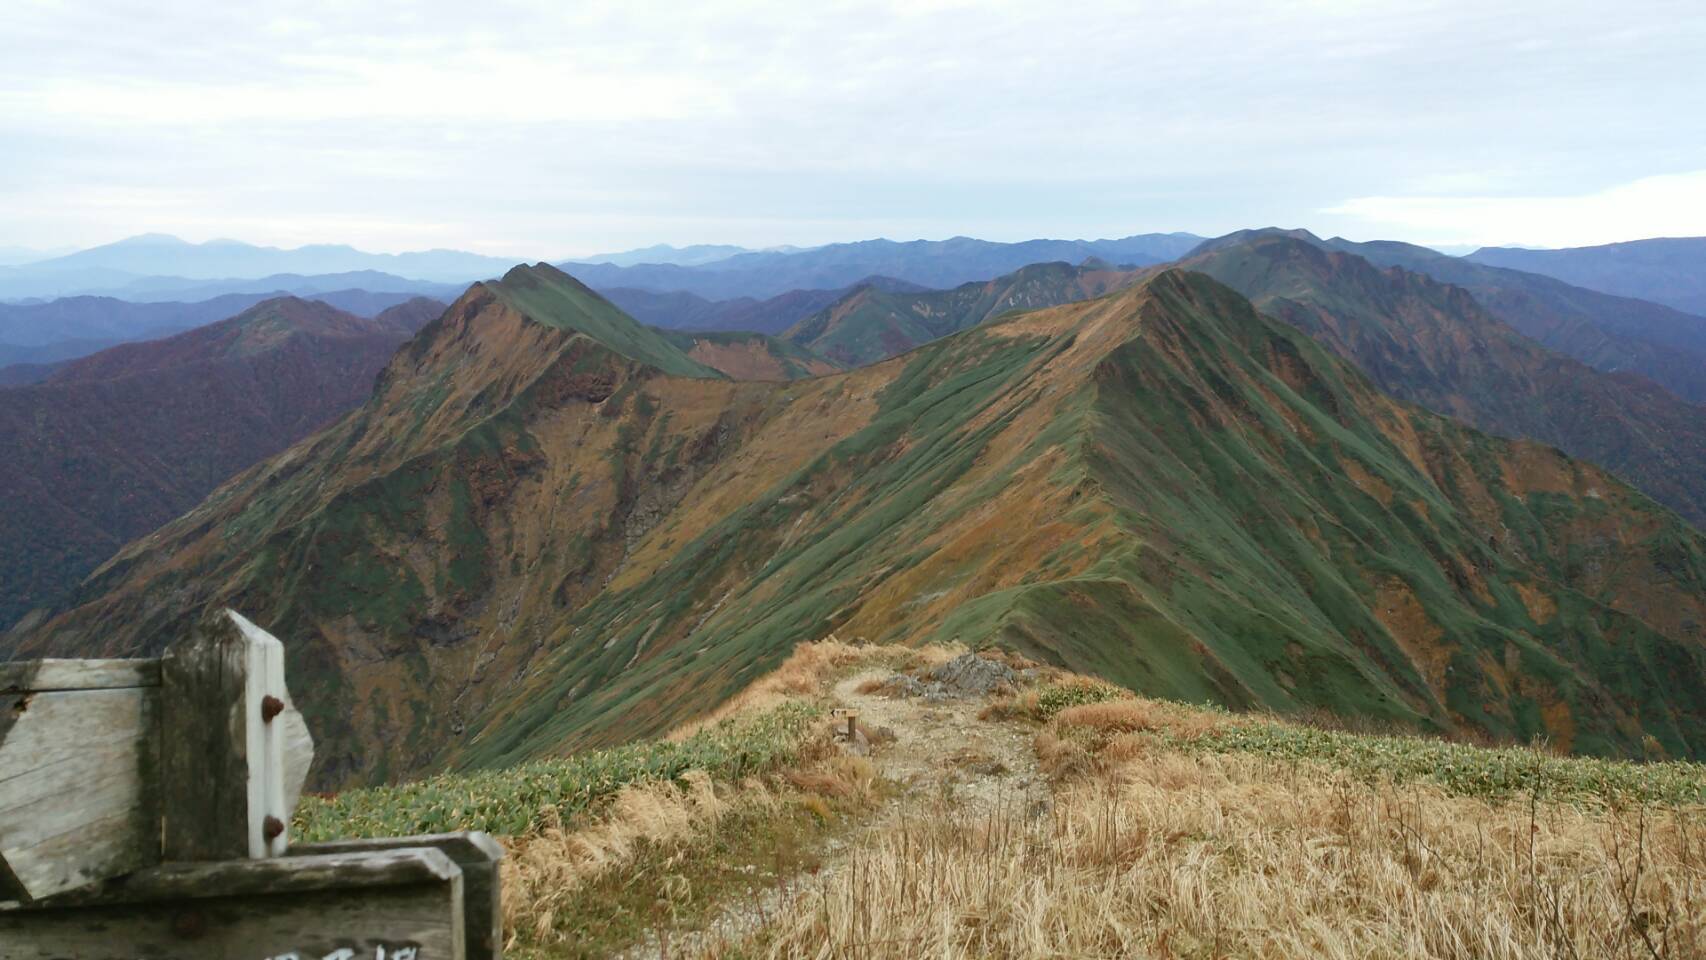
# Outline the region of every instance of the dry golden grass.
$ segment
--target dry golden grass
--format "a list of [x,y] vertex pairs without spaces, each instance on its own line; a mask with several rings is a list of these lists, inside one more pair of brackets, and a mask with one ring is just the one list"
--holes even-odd
[[[708,775],[695,771],[682,776],[681,782],[651,782],[625,788],[616,795],[609,810],[594,823],[572,831],[555,824],[524,836],[509,839],[502,869],[506,931],[536,944],[555,942],[561,938],[555,918],[569,906],[578,888],[604,872],[628,865],[643,843],[665,844],[713,827],[729,808]],[[740,789],[742,804],[773,803],[774,795],[760,781],[750,780]]]
[[[1552,957],[1669,960],[1706,959],[1706,817],[1689,770],[1573,768],[1561,776],[1605,782],[1588,803],[1570,792],[1483,791],[1477,778],[1387,779],[1391,757],[1433,757],[1425,742],[1337,737],[1279,721],[1138,698],[1101,683],[1046,670],[1043,683],[993,699],[983,718],[1024,722],[1053,788],[1048,807],[1022,801],[970,808],[919,797],[868,825],[830,868],[793,872],[753,923],[703,929],[668,954],[726,957],[885,957],[1422,958],[1527,960]],[[759,829],[872,811],[888,795],[871,760],[838,754],[831,738],[838,717],[826,720],[793,765],[769,782],[717,787],[706,779],[626,790],[599,821],[573,833],[551,829],[515,841],[505,871],[507,924],[527,943],[550,944],[577,888],[602,875],[605,887],[650,882],[648,860],[634,858],[645,843],[707,842],[756,819]],[[955,652],[841,644],[807,644],[717,715],[771,709],[783,700],[816,697],[856,669],[921,667]],[[1473,758],[1441,753],[1447,762],[1540,768],[1542,758],[1473,751]],[[943,739],[942,763],[974,771],[989,758]],[[1671,789],[1636,794],[1612,788],[1623,775],[1665,778]],[[1685,798],[1641,805],[1636,796]],[[1305,752],[1285,754],[1300,733]],[[1346,744],[1380,747],[1364,757]]]
[[869,759],[817,751],[809,766],[782,772],[774,785],[752,777],[738,785],[719,786],[697,770],[682,777],[682,783],[654,782],[623,789],[600,819],[573,831],[556,825],[507,841],[508,854],[503,863],[505,929],[512,942],[521,941],[537,946],[565,942],[574,932],[561,927],[559,917],[571,910],[579,889],[603,875],[630,867],[644,847],[658,848],[693,840],[717,830],[722,819],[737,809],[749,817],[779,814],[789,802],[800,805],[825,821],[838,809],[863,810],[878,799],[878,769]]
[[966,821],[936,808],[874,835],[836,872],[743,943],[711,945],[705,954],[786,957],[1000,957],[1509,958],[1706,957],[1706,828],[1697,809],[1592,811],[1566,806],[1489,802],[1448,795],[1433,787],[1372,787],[1316,765],[1285,764],[1254,756],[1196,756],[1153,751],[1128,756],[1116,780],[1096,779],[1062,789],[1050,814],[1033,818],[1014,808]]

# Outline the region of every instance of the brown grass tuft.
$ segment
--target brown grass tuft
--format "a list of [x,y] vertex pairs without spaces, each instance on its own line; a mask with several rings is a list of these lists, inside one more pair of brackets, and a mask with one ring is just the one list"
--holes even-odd
[[[682,783],[652,782],[623,789],[615,796],[609,809],[596,823],[572,831],[553,824],[533,834],[509,839],[506,857],[502,862],[505,927],[535,943],[556,942],[561,936],[554,921],[567,907],[577,888],[604,872],[623,867],[632,860],[643,845],[677,841],[714,825],[728,809],[708,775],[695,771],[682,776]],[[767,802],[770,791],[755,780],[742,787],[743,802]]]
[[1054,722],[1062,728],[1081,727],[1101,734],[1124,733],[1155,729],[1158,725],[1152,701],[1123,699],[1070,707],[1058,713]]
[[877,772],[875,765],[867,758],[845,755],[836,755],[809,769],[790,771],[783,776],[796,790],[829,798],[867,800],[874,795]]

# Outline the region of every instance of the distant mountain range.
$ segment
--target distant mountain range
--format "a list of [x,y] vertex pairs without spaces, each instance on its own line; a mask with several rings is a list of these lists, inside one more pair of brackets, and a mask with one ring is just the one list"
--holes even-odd
[[38,295],[16,293],[13,288],[26,283],[45,284],[51,293],[55,283],[82,285],[73,293],[85,290],[103,276],[111,287],[142,277],[173,277],[194,279],[257,278],[279,274],[330,274],[363,271],[382,272],[418,280],[461,283],[501,273],[515,262],[513,258],[488,256],[450,250],[434,250],[396,254],[367,253],[345,245],[325,244],[283,249],[227,240],[193,243],[165,234],[147,234],[0,271],[0,296]]
[[1350,364],[1205,274],[1166,268],[1094,300],[995,317],[893,359],[841,374],[777,383],[730,377],[669,334],[642,327],[571,277],[539,264],[475,286],[393,356],[359,410],[237,478],[187,514],[117,553],[45,619],[7,637],[17,653],[122,654],[156,650],[212,602],[236,605],[287,637],[292,681],[317,692],[302,705],[316,739],[314,782],[322,786],[393,780],[418,770],[487,765],[662,732],[713,707],[812,638],[998,644],[1158,696],[1287,711],[1314,709],[1427,731],[1550,740],[1554,748],[1589,754],[1706,757],[1706,709],[1697,680],[1706,669],[1706,537],[1613,475],[1542,444],[1498,439],[1384,394]]
[[[504,274],[517,260],[448,250],[377,255],[334,243],[283,249],[221,239],[197,244],[164,234],[147,234],[68,254],[0,268],[0,300],[50,299],[78,295],[109,295],[131,300],[195,300],[235,292],[285,292],[301,295],[348,288],[442,296],[451,292],[431,285],[457,285]],[[842,289],[868,276],[883,275],[937,288],[992,277],[1032,262],[1100,257],[1116,263],[1145,264],[1174,259],[1202,239],[1191,234],[1144,234],[1116,240],[993,242],[960,237],[944,241],[866,241],[803,249],[787,247],[756,251],[731,245],[655,246],[568,262],[592,286],[629,288],[659,292],[683,291],[718,300],[748,297],[763,299],[797,289]]]
[[193,301],[237,293],[317,297],[324,293],[347,290],[452,299],[467,287],[467,282],[444,283],[411,279],[377,271],[365,270],[326,274],[274,274],[257,278],[234,277],[211,280],[194,280],[176,277],[150,276],[133,281],[121,287],[98,291],[94,293],[134,302],[153,302],[166,300]]
[[184,512],[235,473],[284,448],[356,405],[371,392],[374,376],[407,337],[443,312],[441,303],[414,298],[368,320],[318,302],[283,297],[256,304],[234,317],[167,338],[114,347],[62,365],[41,383],[0,389],[0,490],[6,491],[0,524],[0,627],[63,594],[121,546]]
[[714,300],[742,297],[767,298],[792,290],[845,288],[871,276],[889,277],[936,289],[990,279],[1030,264],[1057,261],[1077,263],[1093,257],[1117,265],[1149,265],[1177,259],[1204,239],[1187,233],[1137,235],[1115,240],[1035,240],[1005,244],[959,236],[945,241],[909,241],[874,240],[829,245],[796,252],[749,252],[702,265],[644,264],[630,266],[563,264],[594,289],[627,288],[660,292],[683,291]]
[[682,247],[675,247],[668,244],[658,244],[616,253],[594,255],[567,261],[576,264],[590,264],[603,263],[618,266],[630,266],[638,264],[670,264],[684,266],[695,266],[713,262],[741,254],[757,252],[743,247],[719,244],[699,244]]
[[1660,238],[1585,247],[1543,250],[1484,247],[1466,258],[1476,262],[1546,275],[1579,287],[1663,304],[1691,314],[1706,316],[1706,237]]

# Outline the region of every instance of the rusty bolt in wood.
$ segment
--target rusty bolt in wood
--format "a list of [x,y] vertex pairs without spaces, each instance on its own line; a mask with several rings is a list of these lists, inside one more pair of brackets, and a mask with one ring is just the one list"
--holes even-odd
[[285,827],[282,821],[274,816],[269,815],[264,818],[262,825],[263,838],[269,843],[281,835],[284,831]]
[[267,695],[261,701],[261,716],[264,722],[270,723],[284,710],[284,704],[277,696]]

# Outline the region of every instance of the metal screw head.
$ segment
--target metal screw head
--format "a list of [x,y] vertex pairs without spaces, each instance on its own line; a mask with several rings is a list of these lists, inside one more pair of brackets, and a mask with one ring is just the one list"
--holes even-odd
[[281,699],[272,695],[265,695],[261,703],[261,716],[264,722],[269,723],[283,711],[284,705]]

